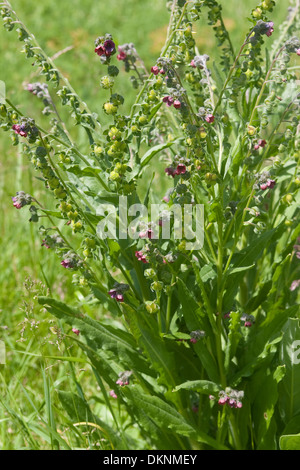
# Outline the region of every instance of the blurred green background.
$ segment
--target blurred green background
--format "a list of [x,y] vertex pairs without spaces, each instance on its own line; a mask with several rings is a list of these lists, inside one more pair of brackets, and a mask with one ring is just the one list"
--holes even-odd
[[[33,0],[12,0],[11,4],[19,16],[51,58],[67,47],[68,51],[55,58],[56,65],[69,80],[76,91],[98,115],[106,121],[102,109],[104,95],[99,86],[100,77],[105,72],[94,52],[94,38],[110,32],[118,44],[133,42],[148,69],[154,64],[164,43],[169,17],[165,0],[111,0],[107,1],[91,0],[44,0],[40,2]],[[80,295],[71,284],[71,276],[61,267],[55,254],[42,247],[37,225],[28,224],[28,210],[20,211],[13,208],[11,198],[19,189],[33,194],[45,204],[48,197],[43,186],[35,177],[35,171],[17,148],[12,146],[9,135],[0,130],[0,308],[0,340],[4,339],[14,348],[20,336],[21,324],[25,316],[23,302],[28,300],[24,284],[27,277],[47,283],[55,296],[68,300]],[[0,80],[5,82],[7,95],[24,113],[43,123],[47,120],[41,115],[42,103],[23,89],[25,83],[42,80],[31,63],[20,51],[22,46],[15,31],[8,32],[1,26],[0,31],[1,54],[0,59]],[[258,4],[257,0],[222,0],[224,21],[231,35],[234,46],[237,50],[249,29],[247,17]],[[203,19],[197,26],[195,38],[200,52],[209,54],[212,62],[217,53],[216,43],[211,27],[206,25],[206,10]],[[123,71],[117,78],[116,91],[126,97],[127,110],[136,97],[128,76]],[[277,26],[285,17],[289,0],[280,0],[276,9],[269,15],[276,25],[272,40],[278,36]],[[15,355],[13,363],[23,363],[21,356]],[[20,378],[27,368],[18,371]],[[68,118],[67,125],[72,126],[72,119]],[[10,382],[9,371],[6,370],[7,380]],[[7,430],[2,428],[4,440]],[[34,361],[29,365],[34,369]],[[52,97],[56,91],[52,89]],[[11,374],[15,373],[12,367]]]

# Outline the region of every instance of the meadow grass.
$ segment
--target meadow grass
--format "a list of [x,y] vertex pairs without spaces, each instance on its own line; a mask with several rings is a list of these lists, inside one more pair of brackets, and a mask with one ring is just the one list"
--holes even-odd
[[[109,423],[112,419],[112,414],[105,411],[98,390],[89,385],[89,367],[81,363],[63,361],[46,357],[67,354],[83,358],[68,338],[63,344],[59,344],[59,335],[50,330],[55,327],[61,328],[35,304],[34,299],[36,292],[50,290],[53,296],[60,299],[81,301],[83,294],[72,285],[71,276],[62,269],[56,256],[43,248],[36,226],[28,223],[28,213],[14,210],[10,198],[20,189],[33,194],[46,205],[49,200],[43,184],[35,178],[35,173],[17,147],[12,147],[8,135],[1,133],[0,138],[0,246],[1,253],[0,274],[0,339],[5,341],[7,349],[6,365],[0,365],[0,449],[45,449],[89,447],[91,430],[71,425],[56,400],[56,389],[80,389],[80,381],[84,383],[95,413]],[[106,93],[100,90],[99,83],[102,72],[100,63],[93,51],[95,38],[109,31],[119,44],[133,41],[148,70],[153,65],[164,43],[168,20],[168,15],[164,0],[112,0],[108,3],[94,0],[49,0],[41,2],[18,0],[11,0],[14,9],[50,56],[55,57],[55,64],[69,80],[77,92],[106,123],[107,121],[101,107]],[[1,54],[0,59],[0,79],[5,82],[8,97],[16,103],[22,102],[22,112],[40,121],[41,104],[23,89],[25,83],[39,80],[36,70],[20,51],[20,44],[15,34],[0,29]],[[232,36],[233,45],[241,43],[249,27],[246,17],[257,2],[253,1],[228,0],[222,1],[225,23]],[[204,22],[197,27],[196,41],[199,51],[214,56],[217,49],[214,41],[207,42],[209,28]],[[122,72],[118,78],[118,92],[126,97],[125,109],[129,109],[135,95],[127,75]],[[278,7],[269,17],[276,24],[284,18],[288,0],[280,0]],[[102,440],[104,432],[93,429],[99,435],[98,448],[110,447],[110,443]],[[84,138],[70,123],[71,131],[79,140]],[[87,312],[95,316],[98,312],[86,305]],[[165,183],[159,179],[154,182],[158,187]],[[122,416],[120,422],[126,426],[126,416]],[[150,166],[146,178],[154,170]]]

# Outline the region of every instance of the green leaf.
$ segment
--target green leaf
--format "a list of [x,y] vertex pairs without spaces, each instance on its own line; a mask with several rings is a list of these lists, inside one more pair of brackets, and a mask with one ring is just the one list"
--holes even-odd
[[90,176],[92,177],[97,175],[101,171],[99,168],[87,167],[82,168],[78,165],[73,165],[67,169],[67,173],[68,172],[75,174],[76,176],[85,177]]
[[221,389],[221,387],[217,384],[213,382],[206,380],[197,380],[193,381],[188,381],[181,384],[175,387],[174,392],[179,391],[177,390],[183,389],[197,392],[209,395],[216,395]]
[[169,142],[158,145],[153,147],[146,152],[141,159],[140,166],[141,169],[145,167],[152,159],[153,157],[163,150],[170,147],[171,146],[178,141],[172,141],[174,142]]
[[[114,358],[119,364],[118,369],[122,366],[122,358],[126,356],[126,363],[128,368],[139,371],[143,373],[153,375],[148,366],[144,357],[136,354],[137,343],[131,334],[121,329],[109,325],[105,325],[80,312],[76,308],[72,308],[61,302],[47,297],[39,297],[38,302],[42,305],[52,314],[58,318],[64,320],[71,326],[80,330],[80,339],[74,337],[74,339],[79,345],[83,349],[87,352],[89,350],[97,356],[99,361],[99,354],[103,361],[108,360],[107,355],[111,356],[111,362]],[[83,341],[86,341],[86,348]],[[107,354],[104,357],[103,353]]]
[[227,274],[227,276],[245,271],[248,271],[255,266],[255,264],[251,264],[253,265],[247,266],[233,267],[228,269]]
[[279,442],[280,450],[300,450],[300,432],[299,434],[291,435],[282,435],[280,438]]
[[283,329],[283,336],[280,345],[280,362],[286,366],[286,374],[281,384],[280,395],[280,413],[285,423],[291,420],[296,415],[300,414],[300,390],[299,386],[300,380],[300,324],[299,319],[289,317]]
[[240,314],[237,312],[230,312],[229,328],[228,339],[226,346],[225,353],[225,367],[227,371],[231,360],[235,355],[239,342],[242,337],[240,330]]
[[262,368],[258,376],[257,385],[258,383],[258,391],[252,407],[252,415],[254,431],[256,438],[257,448],[261,450],[268,449],[269,446],[274,445],[275,437],[273,433],[268,433],[273,417],[278,399],[278,384],[283,378],[285,372],[285,368],[279,365],[273,373]]
[[135,386],[129,387],[123,392],[135,407],[142,408],[147,415],[160,429],[167,430],[173,430],[175,439],[177,434],[184,436],[190,437],[198,441],[206,444],[216,449],[226,449],[226,447],[218,443],[204,432],[197,430],[187,422],[175,408],[159,397],[147,395],[140,391],[139,387]]
[[[200,329],[205,331],[207,336],[211,336],[211,328],[209,322],[204,314],[202,314],[200,307],[192,293],[187,287],[183,281],[179,277],[178,282],[178,296],[181,302],[184,319],[188,330],[193,331]],[[206,340],[206,336],[197,342],[193,347],[207,373],[210,380],[214,382],[219,382],[219,374],[215,358],[208,347]]]
[[142,349],[150,362],[152,367],[160,374],[160,381],[166,385],[168,389],[172,389],[176,384],[176,366],[173,354],[168,350],[164,341],[159,337],[157,329],[155,329],[155,325],[154,318],[149,317],[146,322],[142,311],[137,312],[128,305],[123,305],[126,314],[127,320],[130,326],[131,331],[139,345]]

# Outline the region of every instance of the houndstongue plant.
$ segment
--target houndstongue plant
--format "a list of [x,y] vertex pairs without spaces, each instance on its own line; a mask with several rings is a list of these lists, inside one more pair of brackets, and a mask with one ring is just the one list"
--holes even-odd
[[[100,86],[107,91],[107,98],[98,114],[88,108],[20,20],[8,2],[1,2],[1,13],[6,30],[17,30],[25,54],[48,83],[29,83],[26,90],[42,100],[49,127],[43,128],[8,99],[1,107],[1,128],[10,133],[14,145],[19,143],[53,196],[55,207],[47,208],[32,195],[21,190],[11,198],[17,210],[29,206],[30,221],[40,226],[41,244],[58,255],[58,265],[73,272],[74,283],[82,288],[91,317],[75,305],[69,306],[54,298],[40,296],[39,303],[66,325],[65,329],[86,355],[110,417],[106,423],[94,414],[80,386],[80,394],[58,390],[61,402],[72,420],[94,423],[102,432],[108,448],[207,449],[291,449],[300,447],[299,340],[300,235],[299,216],[299,96],[297,91],[299,0],[291,1],[286,21],[279,25],[269,19],[276,1],[264,0],[251,13],[248,32],[238,51],[231,40],[222,18],[222,5],[214,0],[168,2],[170,21],[165,44],[152,69],[148,71],[132,43],[119,45],[111,34],[100,35],[91,46],[91,60],[99,60]],[[221,53],[212,58],[197,49],[193,28],[201,17],[207,17]],[[128,71],[137,96],[127,115],[122,111],[126,103],[118,91],[118,81],[127,79],[122,70]],[[76,145],[76,134],[60,117],[60,106],[67,106],[76,125],[84,129],[87,142]],[[167,191],[159,197],[164,178]],[[151,205],[156,209],[148,218]],[[163,164],[165,174],[159,174]]]

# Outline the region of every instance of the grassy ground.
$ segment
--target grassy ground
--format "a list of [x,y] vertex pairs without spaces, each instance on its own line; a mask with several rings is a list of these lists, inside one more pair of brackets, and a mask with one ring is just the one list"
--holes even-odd
[[[54,409],[50,398],[58,383],[61,387],[76,386],[76,379],[88,382],[88,373],[78,367],[74,369],[58,361],[42,360],[12,351],[16,349],[38,354],[59,354],[58,336],[51,333],[51,320],[39,310],[33,300],[36,291],[45,290],[40,283],[48,286],[56,297],[74,300],[74,288],[63,267],[59,270],[57,258],[41,246],[36,227],[27,223],[28,213],[14,210],[10,198],[20,189],[30,192],[34,185],[36,199],[48,200],[43,187],[35,178],[33,172],[16,147],[11,147],[8,135],[1,133],[0,141],[0,340],[4,339],[9,349],[6,366],[0,366],[0,392],[4,397],[0,412],[0,449],[37,448],[55,448],[58,438],[55,434]],[[101,115],[102,97],[98,84],[101,74],[101,67],[93,51],[94,38],[109,31],[119,44],[133,42],[149,70],[159,55],[165,36],[169,16],[163,0],[111,0],[105,3],[94,0],[46,0],[39,2],[32,0],[11,0],[14,9],[50,56],[54,56],[66,48],[70,48],[55,60],[56,64],[69,79],[74,88],[93,109]],[[20,44],[15,33],[0,29],[1,54],[0,59],[0,79],[6,83],[7,95],[16,103],[20,103],[23,111],[33,117],[39,117],[40,104],[32,101],[32,96],[23,89],[24,83],[40,80],[30,62],[19,52]],[[249,27],[246,17],[257,1],[223,0],[225,24],[232,35],[233,44],[238,47]],[[200,52],[214,56],[215,44],[210,29],[204,22],[197,27],[197,44]],[[129,105],[135,97],[127,76],[118,78],[119,92],[125,96]],[[70,430],[63,436],[74,447],[84,445],[86,438],[79,431]],[[280,0],[278,9],[269,17],[277,24],[282,20],[288,4],[288,0]],[[62,416],[59,409],[55,409],[62,430],[68,426],[66,417]],[[80,292],[75,292],[75,297],[80,301]],[[91,396],[96,392],[88,389]],[[27,278],[34,280],[33,285]]]

